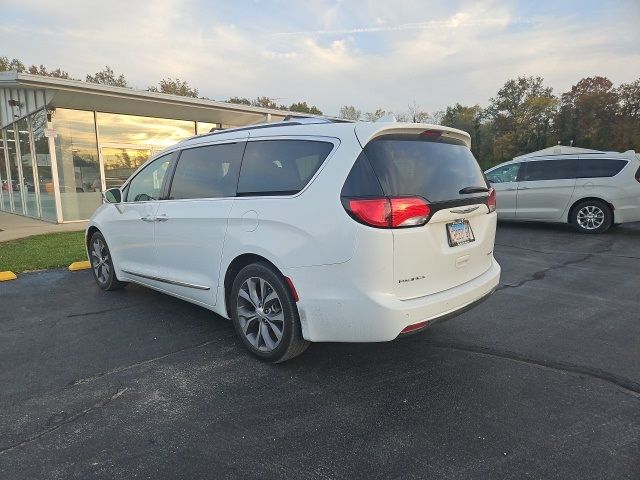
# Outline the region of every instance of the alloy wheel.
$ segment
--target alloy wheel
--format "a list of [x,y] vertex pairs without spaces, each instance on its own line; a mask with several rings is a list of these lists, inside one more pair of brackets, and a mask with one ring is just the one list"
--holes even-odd
[[579,226],[584,229],[589,230],[595,230],[601,227],[605,220],[605,214],[603,210],[597,206],[593,205],[586,205],[578,211],[576,219]]
[[258,277],[250,277],[242,284],[238,293],[237,312],[242,333],[253,347],[262,352],[271,352],[280,344],[284,330],[284,315],[280,298],[272,285],[262,278]]
[[100,284],[106,284],[109,280],[111,272],[111,265],[109,253],[105,243],[101,238],[95,238],[93,242],[90,254],[91,256],[91,264],[97,280]]

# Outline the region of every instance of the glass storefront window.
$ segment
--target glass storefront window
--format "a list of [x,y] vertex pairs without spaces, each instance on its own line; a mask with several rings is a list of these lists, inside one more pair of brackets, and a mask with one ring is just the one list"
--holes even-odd
[[55,221],[56,217],[55,197],[51,163],[51,156],[49,150],[48,138],[44,136],[44,131],[47,126],[46,112],[43,109],[31,115],[31,124],[32,128],[39,187],[41,214],[43,218]]
[[105,113],[96,113],[97,125],[101,146],[106,144],[128,145],[151,146],[161,148],[167,147],[195,134],[195,125],[193,121],[187,121]]
[[53,118],[53,127],[57,133],[55,140],[56,155],[63,220],[86,220],[101,203],[101,182],[94,116],[93,112],[72,110],[57,108]]
[[29,131],[29,123],[27,118],[23,118],[16,123],[17,132],[19,141],[20,159],[22,169],[23,183],[24,214],[35,217],[39,216],[36,190],[37,186],[34,173],[33,164],[33,159],[31,153],[31,147]]
[[19,169],[19,160],[17,152],[16,138],[13,126],[9,126],[5,132],[5,138],[7,146],[7,160],[9,165],[8,176],[8,180],[12,193],[12,212],[23,214],[22,201],[22,186],[20,182]]
[[137,148],[124,148],[102,147],[101,151],[103,160],[105,180],[107,189],[121,186],[125,180],[129,178],[134,171],[151,157],[152,153],[151,149]]

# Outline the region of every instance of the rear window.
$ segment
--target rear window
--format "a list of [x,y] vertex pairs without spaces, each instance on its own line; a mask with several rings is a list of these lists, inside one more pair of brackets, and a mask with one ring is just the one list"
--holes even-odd
[[479,194],[460,194],[461,190],[467,187],[488,187],[482,171],[470,150],[461,141],[440,137],[423,137],[419,135],[387,135],[376,138],[365,147],[364,151],[386,196],[419,195],[432,203],[471,198]]
[[333,149],[333,144],[328,142],[305,140],[266,140],[248,142],[244,155],[238,185],[238,195],[274,195],[293,194],[298,192],[304,188]]
[[624,167],[628,162],[624,160],[602,159],[578,159],[576,162],[576,178],[611,177],[617,175]]

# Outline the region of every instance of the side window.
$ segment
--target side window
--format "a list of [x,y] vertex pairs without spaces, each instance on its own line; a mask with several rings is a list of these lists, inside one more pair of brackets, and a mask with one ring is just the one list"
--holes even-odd
[[169,199],[214,198],[235,196],[239,168],[245,144],[244,142],[190,148],[182,151],[178,160],[171,184]]
[[498,168],[486,174],[487,178],[491,183],[495,183],[516,182],[518,178],[518,174],[520,167],[521,163],[513,164]]
[[370,197],[383,196],[384,194],[379,182],[364,152],[361,152],[348,175],[342,190],[341,196],[348,197]]
[[265,140],[248,142],[244,155],[238,185],[238,195],[260,195],[291,194],[299,192],[309,181],[329,154],[333,148],[333,144],[328,142],[304,140]]
[[602,159],[579,159],[575,161],[576,165],[576,176],[579,178],[611,177],[617,175],[624,167],[628,162],[624,160]]
[[575,159],[568,159],[564,160],[532,161],[526,162],[525,171],[523,181],[529,181],[553,180],[562,179],[572,179],[576,178],[575,163]]
[[148,165],[142,170],[131,180],[126,188],[126,202],[135,202],[150,201],[159,199],[162,192],[163,183],[171,158],[171,153],[156,159]]

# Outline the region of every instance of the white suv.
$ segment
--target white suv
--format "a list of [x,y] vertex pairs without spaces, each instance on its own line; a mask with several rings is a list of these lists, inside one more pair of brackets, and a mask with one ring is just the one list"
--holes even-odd
[[105,191],[105,202],[92,216],[86,234],[88,254],[97,283],[104,291],[121,287],[127,282],[136,282],[202,306],[230,319],[247,348],[262,359],[279,362],[302,353],[310,341],[375,342],[390,340],[467,309],[489,296],[499,282],[500,268],[493,256],[496,223],[495,198],[471,152],[469,134],[450,128],[420,124],[335,122],[324,119],[295,120],[216,132],[191,138],[166,150],[138,169],[120,188]]
[[516,220],[569,223],[582,233],[601,233],[609,229],[613,224],[640,221],[640,157],[634,152],[617,153],[582,149],[576,153],[549,154],[549,150],[562,150],[566,147],[556,147],[516,158],[486,171],[486,175],[498,197],[498,216],[500,220]]

